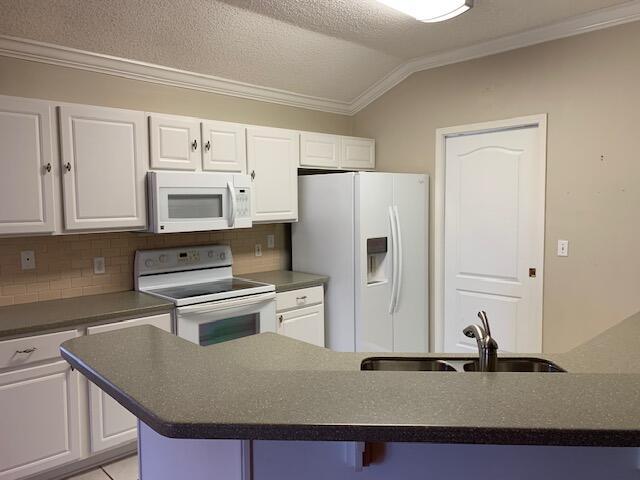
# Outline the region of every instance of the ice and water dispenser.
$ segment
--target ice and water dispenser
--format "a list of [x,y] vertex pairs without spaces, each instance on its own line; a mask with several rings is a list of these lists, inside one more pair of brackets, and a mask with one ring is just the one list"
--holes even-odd
[[378,237],[376,238],[367,238],[367,284],[369,285],[384,282],[387,280],[385,273],[385,268],[387,260],[388,242],[387,237]]

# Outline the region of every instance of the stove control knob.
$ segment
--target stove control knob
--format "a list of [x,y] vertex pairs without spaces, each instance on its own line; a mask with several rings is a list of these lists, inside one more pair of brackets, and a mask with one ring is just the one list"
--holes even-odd
[[153,262],[154,263],[152,259],[149,259],[145,260],[145,266],[149,268],[153,266]]
[[226,258],[226,254],[223,252],[222,251],[219,255],[220,260],[224,260]]
[[160,263],[166,263],[168,259],[168,256],[165,254],[163,254],[159,256],[159,259]]
[[208,252],[208,256],[209,258],[213,258],[214,254],[215,253],[211,250],[209,251]]

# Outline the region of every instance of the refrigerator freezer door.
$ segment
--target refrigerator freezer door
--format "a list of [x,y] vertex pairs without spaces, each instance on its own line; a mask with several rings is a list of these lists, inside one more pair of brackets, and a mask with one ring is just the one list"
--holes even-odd
[[[356,261],[355,278],[356,320],[355,324],[356,338],[356,351],[393,351],[393,327],[390,309],[393,270],[392,253],[394,247],[391,243],[392,236],[389,209],[393,204],[393,174],[379,173],[360,173],[356,175],[355,216]],[[371,265],[367,255],[367,239],[386,237],[390,246],[386,254],[375,257],[376,266],[382,273],[373,280],[366,275]]]
[[428,177],[423,175],[405,174],[396,174],[393,178],[394,206],[399,233],[399,254],[400,259],[398,289],[393,317],[393,352],[428,352],[428,276],[427,272],[428,252]]
[[354,302],[354,173],[349,173],[302,176],[298,178],[299,192],[299,222],[292,224],[292,264],[293,270],[329,276],[325,294],[325,340],[327,348],[338,351],[355,351]]

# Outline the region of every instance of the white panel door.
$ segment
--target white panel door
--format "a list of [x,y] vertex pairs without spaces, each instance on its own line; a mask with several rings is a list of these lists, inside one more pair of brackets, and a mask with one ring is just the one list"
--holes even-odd
[[194,118],[168,115],[149,114],[150,162],[151,169],[190,170],[198,170],[201,160],[201,142],[200,121]]
[[78,396],[78,372],[72,372],[70,367],[64,360],[51,363],[12,371],[0,374],[0,480],[18,479],[80,458],[80,442]]
[[278,333],[299,340],[313,344],[321,347],[325,347],[324,336],[324,308],[323,304],[320,304],[312,306],[293,310],[283,313],[278,314]]
[[[377,173],[363,173],[356,176],[356,219],[355,240],[360,243],[356,247],[356,351],[367,352],[393,352],[393,324],[391,310],[392,274],[393,270],[392,253],[393,244],[391,230],[392,214],[390,209],[393,204],[393,174]],[[381,258],[376,259],[376,270],[380,273],[370,280],[368,278],[367,239],[387,237],[387,253]]]
[[427,220],[428,212],[428,176],[413,174],[393,174],[394,205],[398,224],[399,256],[399,280],[397,300],[393,316],[393,352],[428,352],[428,284],[427,280],[428,232]]
[[332,169],[336,169],[339,167],[341,155],[340,142],[340,137],[336,135],[309,133],[302,132],[300,138],[300,145],[301,149],[300,162],[301,167]]
[[340,167],[344,169],[357,170],[371,170],[375,169],[375,140],[355,137],[345,137],[341,137],[342,153],[341,151]]
[[254,222],[296,221],[298,216],[297,170],[299,160],[299,133],[285,130],[265,128],[248,128],[247,133],[247,150],[248,170],[252,178],[252,216]]
[[65,227],[70,230],[85,229],[144,229],[146,225],[146,201],[145,178],[147,159],[146,131],[143,112],[90,106],[71,105],[59,107],[61,143],[61,164],[63,180],[63,195],[65,219]]
[[242,125],[232,123],[215,121],[204,121],[201,123],[202,133],[202,168],[206,171],[216,171],[246,173],[246,127]]
[[444,310],[445,330],[444,351],[477,351],[475,340],[462,335],[463,328],[478,321],[476,312],[483,310],[487,311],[492,330],[501,350],[512,352],[541,352],[542,271],[544,192],[545,165],[539,150],[538,127],[526,128],[469,135],[447,138],[446,145],[445,215],[445,283]]
[[[89,402],[91,449],[94,453],[126,443],[136,439],[137,433],[137,421],[136,417],[115,401],[112,397],[105,393],[93,383],[89,383]],[[87,328],[87,334],[91,335],[141,325],[153,325],[171,333],[171,315],[167,313],[158,315],[92,327]]]
[[52,139],[52,108],[48,102],[19,98],[0,96],[0,168],[3,173],[0,177],[0,234],[46,233],[54,231],[54,169]]

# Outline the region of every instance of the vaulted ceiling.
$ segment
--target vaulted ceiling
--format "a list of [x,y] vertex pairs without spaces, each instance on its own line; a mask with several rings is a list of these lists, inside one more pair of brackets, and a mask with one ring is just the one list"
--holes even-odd
[[562,21],[597,10],[626,3],[622,0],[479,0],[470,12],[450,21],[438,24],[422,23],[371,0],[0,0],[0,34],[46,42],[67,47],[136,60],[342,102],[351,102],[386,75],[410,59],[448,51]]

